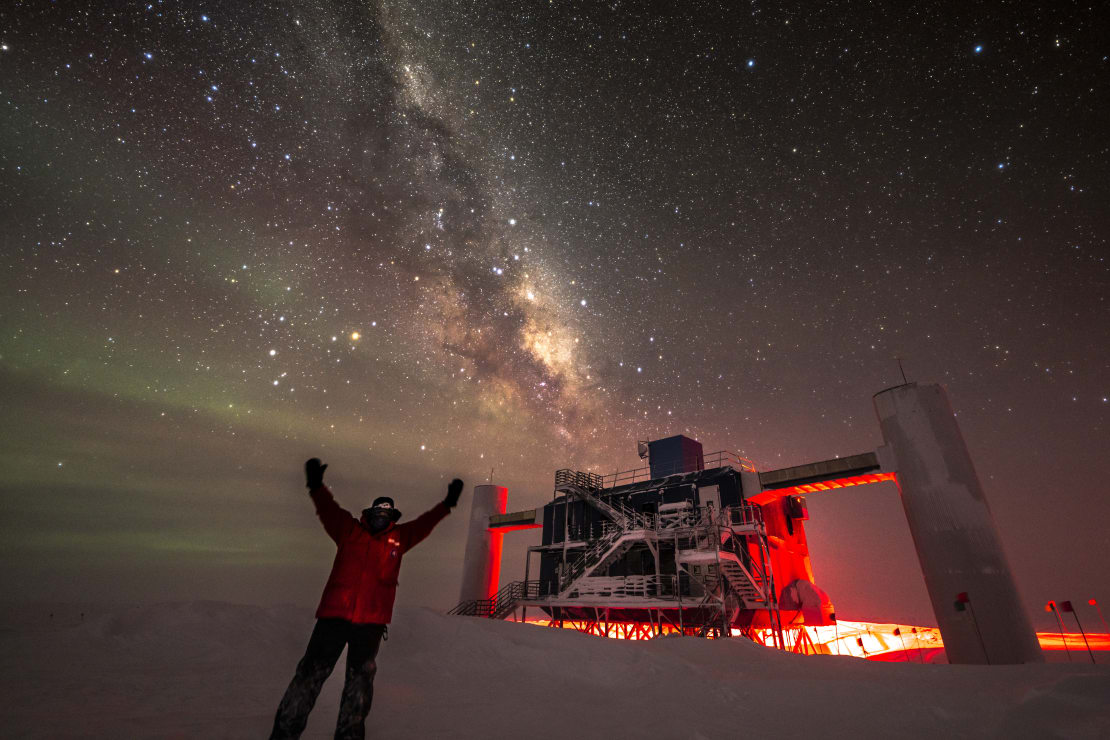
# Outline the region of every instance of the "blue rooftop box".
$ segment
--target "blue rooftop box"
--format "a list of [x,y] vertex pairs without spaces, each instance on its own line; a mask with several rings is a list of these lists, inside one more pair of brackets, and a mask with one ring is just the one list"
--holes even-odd
[[700,470],[704,469],[703,447],[699,441],[681,435],[666,438],[649,442],[649,460],[652,478],[658,478],[673,474]]

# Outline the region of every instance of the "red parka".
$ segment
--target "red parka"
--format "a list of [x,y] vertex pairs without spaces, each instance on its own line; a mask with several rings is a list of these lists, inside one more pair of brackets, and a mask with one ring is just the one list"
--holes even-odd
[[374,535],[366,524],[338,505],[327,486],[321,486],[310,491],[317,513],[328,535],[336,542],[338,550],[316,614],[316,618],[340,618],[356,623],[388,624],[391,619],[402,555],[425,538],[439,522],[450,513],[450,508],[442,502],[414,520],[399,524],[393,523]]

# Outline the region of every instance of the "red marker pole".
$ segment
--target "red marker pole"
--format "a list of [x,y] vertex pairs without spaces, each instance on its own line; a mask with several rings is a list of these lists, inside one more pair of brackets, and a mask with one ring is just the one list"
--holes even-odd
[[1046,603],[1045,610],[1051,612],[1056,616],[1060,629],[1060,634],[1069,663],[1070,661],[1070,654],[1064,634],[1064,627],[1059,612],[1056,607],[1056,601],[1052,600]]
[[1092,664],[1095,664],[1095,659],[1091,650],[1077,613],[1070,600],[1061,602],[1060,606],[1063,611],[1072,613],[1079,629],[1084,642],[1089,654]]
[[958,611],[969,610],[984,656],[988,665],[991,664],[989,656],[978,625],[968,592],[961,592],[956,596],[955,606]]
[[1096,608],[1096,610],[1099,616],[1104,628],[1104,632],[1110,633],[1110,628],[1108,628],[1106,620],[1101,611],[1101,609],[1096,599],[1094,598],[1090,598],[1088,603]]
[[908,662],[908,649],[906,645],[905,639],[901,632],[900,627],[896,627],[894,631],[895,635],[900,637],[903,647],[904,661]]

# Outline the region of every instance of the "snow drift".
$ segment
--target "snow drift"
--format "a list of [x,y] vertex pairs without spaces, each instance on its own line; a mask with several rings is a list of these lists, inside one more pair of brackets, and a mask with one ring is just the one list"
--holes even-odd
[[[717,641],[673,637],[641,642],[609,640],[565,630],[444,615],[427,609],[399,608],[380,654],[375,700],[366,735],[376,738],[771,738],[889,737],[1110,738],[1110,667],[1072,664],[994,667],[875,663],[847,657],[785,655],[740,639]],[[133,607],[25,606],[5,608],[0,637],[3,703],[0,718],[5,737],[204,738],[260,738],[268,735],[273,713],[307,641],[313,622],[311,611],[290,605],[267,608],[212,602]],[[342,657],[311,717],[305,737],[330,738],[342,679]]]

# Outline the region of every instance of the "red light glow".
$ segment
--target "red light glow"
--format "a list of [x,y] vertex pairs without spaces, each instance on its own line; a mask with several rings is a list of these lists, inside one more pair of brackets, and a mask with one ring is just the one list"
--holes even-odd
[[528,529],[542,528],[542,523],[532,523],[528,524],[519,524],[493,527],[489,528],[489,531],[498,533],[502,533]]
[[802,495],[834,489],[892,481],[896,481],[896,473],[873,473],[805,484],[777,489],[765,490],[747,500],[748,502],[762,505],[781,498],[798,495]]
[[[1070,650],[1085,650],[1083,636],[1078,633],[1066,633],[1038,632],[1037,636],[1043,650],[1062,650],[1066,648]],[[1110,651],[1110,633],[1086,633],[1086,641],[1092,651]]]
[[[929,663],[944,662],[944,648],[939,629],[932,627],[839,620],[834,626],[806,626],[783,629],[784,650],[802,654],[840,655],[887,662],[903,661]],[[638,640],[653,639],[656,635],[652,624],[638,622],[598,622],[586,620],[569,620],[529,619],[528,624],[545,627],[570,629],[612,639]],[[1064,651],[1065,645],[1072,650],[1083,646],[1082,637],[1078,633],[1037,632],[1042,649],[1050,651]],[[747,636],[768,648],[776,646],[770,629],[756,629],[747,635],[734,627],[731,637]],[[1110,651],[1110,633],[1087,633],[1087,639],[1092,651]],[[667,623],[660,626],[660,635],[677,635],[680,631]]]

